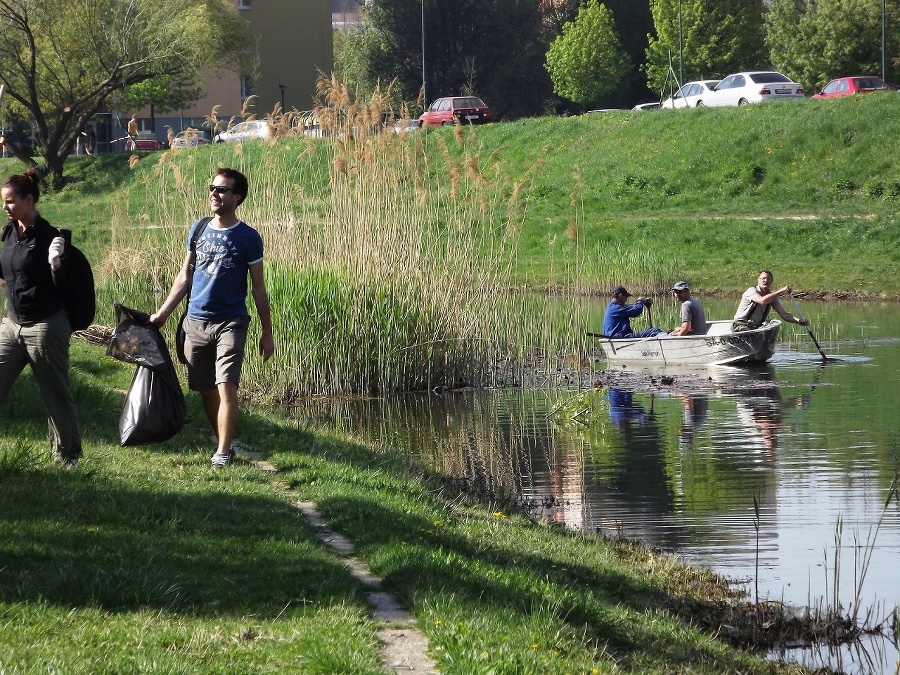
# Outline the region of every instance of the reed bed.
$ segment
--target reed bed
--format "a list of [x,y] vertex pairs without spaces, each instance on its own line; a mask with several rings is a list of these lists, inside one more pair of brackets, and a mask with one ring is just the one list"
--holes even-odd
[[[342,82],[322,77],[319,82],[320,104],[315,111],[315,136],[303,134],[307,127],[277,110],[269,117],[273,139],[168,151],[144,171],[138,161],[134,169],[140,180],[114,203],[110,250],[100,267],[102,319],[112,322],[112,300],[151,311],[162,301],[184,257],[188,224],[205,213],[206,185],[218,166],[233,166],[247,175],[251,190],[238,215],[261,231],[266,245],[266,279],[272,305],[277,357],[266,365],[251,356],[245,366],[244,391],[257,400],[285,402],[300,396],[367,393],[447,387],[496,385],[522,382],[521,369],[553,371],[561,361],[585,352],[584,331],[593,320],[575,299],[590,288],[568,284],[570,278],[590,278],[590,285],[632,284],[633,292],[648,292],[671,284],[675,262],[650,253],[649,249],[627,250],[614,246],[583,250],[559,263],[559,273],[548,276],[547,286],[571,300],[567,317],[549,316],[546,299],[511,284],[518,248],[518,236],[528,204],[521,197],[539,164],[515,181],[504,172],[502,149],[485,156],[474,129],[426,130],[412,134],[390,134],[390,91],[377,91],[369,100],[357,100]],[[578,238],[579,206],[574,195],[571,237]],[[208,122],[212,130],[223,126],[214,109]]]

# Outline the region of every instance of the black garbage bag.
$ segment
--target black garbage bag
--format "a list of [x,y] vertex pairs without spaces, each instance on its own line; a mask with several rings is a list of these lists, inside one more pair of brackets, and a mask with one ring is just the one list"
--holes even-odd
[[164,442],[175,436],[183,427],[186,415],[185,399],[168,349],[159,328],[149,322],[150,314],[128,308],[117,302],[115,306],[117,323],[107,348],[107,354],[117,359],[137,366],[127,393],[119,425],[121,446],[133,446]]

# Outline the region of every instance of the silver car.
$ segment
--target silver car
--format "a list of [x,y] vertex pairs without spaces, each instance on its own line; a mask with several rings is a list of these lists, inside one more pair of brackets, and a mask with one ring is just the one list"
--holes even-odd
[[802,85],[795,82],[781,73],[772,71],[753,71],[733,74],[725,78],[718,84],[710,97],[702,102],[706,106],[739,106],[766,101],[780,99],[804,99],[804,89]]
[[249,120],[237,124],[228,129],[217,134],[214,138],[214,142],[230,142],[243,141],[257,139],[269,139],[272,135],[272,131],[271,126],[267,120]]
[[661,105],[662,108],[690,108],[703,106],[714,88],[719,84],[719,80],[706,80],[689,82],[680,87],[672,96],[664,100]]

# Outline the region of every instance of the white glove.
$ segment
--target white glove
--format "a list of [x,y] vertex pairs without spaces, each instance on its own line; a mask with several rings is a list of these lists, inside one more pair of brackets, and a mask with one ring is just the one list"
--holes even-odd
[[55,237],[51,242],[49,249],[48,261],[53,271],[58,270],[64,257],[65,240],[61,237]]

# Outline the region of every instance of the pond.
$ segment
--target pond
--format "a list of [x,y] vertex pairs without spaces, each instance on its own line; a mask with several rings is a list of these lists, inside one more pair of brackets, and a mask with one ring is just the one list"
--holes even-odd
[[[599,368],[585,377],[558,377],[554,387],[409,394],[367,400],[311,403],[305,414],[363,434],[405,454],[431,471],[466,481],[482,496],[513,495],[535,514],[587,532],[621,534],[673,552],[735,580],[751,595],[801,606],[836,607],[888,625],[900,604],[900,507],[895,499],[884,507],[900,465],[900,308],[896,304],[806,303],[802,306],[829,361],[824,365],[805,330],[794,325],[783,328],[782,341],[771,363],[759,368],[695,367],[690,371],[636,373],[632,379],[610,377],[596,350],[575,360]],[[856,673],[894,673],[900,658],[895,642],[877,638],[839,649],[790,649],[771,656]],[[705,302],[710,318],[728,315],[733,303]],[[599,323],[603,302],[588,312]],[[584,382],[604,384],[585,394]]]

